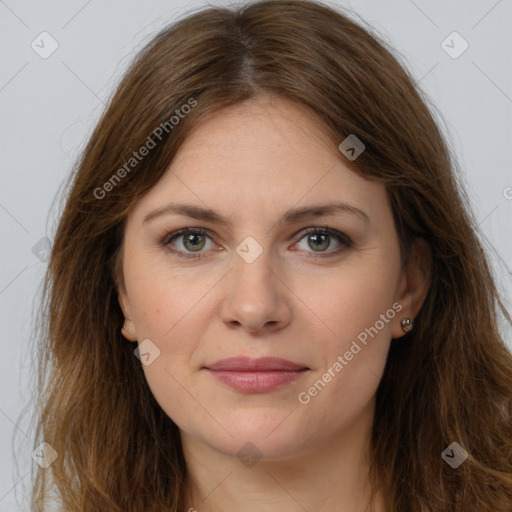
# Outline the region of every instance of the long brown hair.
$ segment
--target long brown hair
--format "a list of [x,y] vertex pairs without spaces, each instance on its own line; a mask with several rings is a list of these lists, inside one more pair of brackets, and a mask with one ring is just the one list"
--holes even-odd
[[[73,171],[44,282],[37,350],[38,382],[36,439],[48,442],[59,455],[49,468],[35,470],[31,509],[42,511],[52,488],[66,511],[184,511],[185,466],[178,429],[154,399],[132,345],[121,336],[123,318],[115,287],[123,285],[119,257],[125,221],[132,206],[162,177],[183,141],[195,126],[225,107],[268,91],[306,106],[321,119],[335,147],[353,133],[367,146],[357,160],[343,162],[365,177],[386,183],[406,264],[412,241],[419,236],[429,244],[432,255],[431,287],[412,331],[400,340],[392,340],[386,368],[378,390],[371,448],[371,478],[381,483],[387,511],[407,512],[416,511],[510,512],[512,508],[512,358],[497,328],[500,309],[510,324],[510,318],[499,297],[451,151],[436,124],[430,103],[394,52],[369,27],[353,22],[348,14],[313,1],[269,0],[235,8],[211,7],[201,9],[160,32],[138,54],[113,95]],[[468,452],[468,458],[455,470],[440,455],[454,441]],[[154,144],[142,159],[132,157],[151,140]]]

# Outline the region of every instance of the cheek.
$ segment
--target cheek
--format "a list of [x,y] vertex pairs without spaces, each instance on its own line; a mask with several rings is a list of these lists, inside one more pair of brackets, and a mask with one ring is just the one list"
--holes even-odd
[[348,303],[341,297],[337,311],[331,311],[331,317],[327,319],[329,326],[335,334],[330,333],[314,340],[317,352],[322,354],[320,365],[316,367],[310,379],[297,391],[295,399],[310,417],[326,418],[325,430],[333,432],[346,427],[370,405],[380,383],[385,366],[391,338],[391,322],[396,312],[387,301],[368,303],[364,296]]
[[193,369],[191,365],[198,337],[193,326],[195,315],[200,314],[201,304],[200,299],[207,291],[190,286],[185,288],[178,279],[170,282],[162,278],[154,279],[150,274],[144,284],[139,286],[135,303],[137,331],[141,333],[141,338],[149,338],[159,347],[159,356],[149,365],[142,365],[147,383],[154,397],[166,414],[178,425],[188,425],[193,419],[204,414],[198,402],[190,398],[196,395],[195,381],[189,377]]
[[149,255],[145,260],[143,254],[133,257],[126,269],[130,286],[129,292],[133,316],[137,330],[140,335],[158,340],[162,343],[172,337],[173,331],[179,330],[183,323],[187,323],[194,310],[201,308],[201,299],[214,284],[211,278],[199,279],[193,275],[189,278],[185,278],[183,272],[169,270],[170,265],[166,264],[165,260],[160,261],[160,257],[152,260]]
[[324,281],[322,287],[318,281],[315,286],[308,285],[301,288],[297,293],[308,298],[307,305],[316,313],[314,321],[322,327],[314,343],[321,355],[320,364],[305,388],[300,390],[309,394],[314,408],[319,407],[318,411],[325,407],[342,421],[354,415],[367,404],[376,391],[384,369],[390,344],[393,322],[401,306],[394,302],[396,285],[399,271],[399,262],[394,266],[380,264],[381,258],[368,258],[363,264],[344,267]]
[[[393,306],[399,271],[399,265],[380,264],[381,258],[372,257],[356,262],[357,264],[344,266],[318,280],[310,279],[297,281],[293,289],[310,311],[307,315],[312,323],[318,323],[323,332],[322,337],[330,333],[329,338],[336,341],[327,344],[333,349],[339,350],[348,344],[362,332],[376,324],[381,339],[391,338],[392,320],[397,314]],[[381,315],[385,316],[383,321]]]

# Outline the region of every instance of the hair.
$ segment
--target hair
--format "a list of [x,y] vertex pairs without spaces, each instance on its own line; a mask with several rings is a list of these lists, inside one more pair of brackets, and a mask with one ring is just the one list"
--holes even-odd
[[[512,356],[498,327],[500,312],[512,323],[500,296],[455,161],[429,107],[429,101],[387,42],[340,10],[314,1],[270,0],[234,7],[203,7],[161,30],[135,57],[107,105],[73,169],[42,287],[37,352],[37,439],[47,441],[59,454],[49,469],[33,471],[32,510],[42,511],[53,493],[66,511],[138,512],[183,510],[187,473],[177,426],[164,412],[151,393],[132,345],[120,334],[124,319],[117,297],[118,286],[123,286],[121,251],[125,222],[134,204],[161,179],[181,145],[194,128],[223,109],[262,94],[272,94],[309,108],[322,122],[334,149],[351,133],[364,142],[366,150],[353,162],[339,156],[354,172],[385,185],[391,204],[405,266],[414,240],[424,239],[431,251],[431,285],[411,332],[391,343],[384,374],[378,388],[371,442],[370,479],[380,487],[388,511],[404,512],[419,511],[510,512],[512,500]],[[453,470],[440,455],[454,440],[468,452],[468,458]],[[133,153],[151,141],[155,145],[139,160]]]

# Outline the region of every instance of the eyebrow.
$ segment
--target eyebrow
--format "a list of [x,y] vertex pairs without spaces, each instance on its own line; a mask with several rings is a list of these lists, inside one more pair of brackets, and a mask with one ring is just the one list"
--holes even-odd
[[[369,216],[362,210],[350,204],[337,202],[318,205],[307,206],[291,209],[284,213],[277,223],[279,225],[288,225],[296,223],[308,218],[326,216],[341,213],[356,215],[366,223],[371,224]],[[220,214],[214,210],[195,205],[185,204],[170,203],[147,214],[143,219],[143,223],[168,214],[176,214],[220,225],[231,226],[230,222]]]

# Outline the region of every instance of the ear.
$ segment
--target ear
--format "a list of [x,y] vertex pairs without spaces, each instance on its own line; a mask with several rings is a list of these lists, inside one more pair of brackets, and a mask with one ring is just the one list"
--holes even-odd
[[135,326],[132,318],[130,306],[128,297],[126,291],[122,285],[118,290],[118,300],[121,308],[125,317],[125,321],[121,332],[124,337],[130,341],[137,341]]
[[121,245],[118,249],[115,260],[112,276],[114,283],[114,285],[118,295],[118,301],[125,318],[124,324],[121,330],[122,335],[127,339],[131,341],[137,341],[135,326],[132,317],[130,305],[124,278],[123,263],[124,245]]
[[393,323],[392,338],[401,338],[405,333],[402,328],[401,321],[404,318],[410,318],[411,322],[414,323],[414,319],[419,312],[424,302],[429,290],[431,281],[431,252],[428,244],[423,238],[416,238],[412,244],[410,256],[407,267],[403,272],[401,276],[398,288],[398,295],[397,302],[402,305],[402,309],[399,314],[395,316]]

